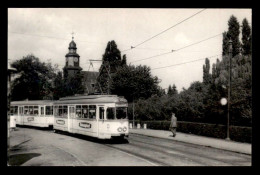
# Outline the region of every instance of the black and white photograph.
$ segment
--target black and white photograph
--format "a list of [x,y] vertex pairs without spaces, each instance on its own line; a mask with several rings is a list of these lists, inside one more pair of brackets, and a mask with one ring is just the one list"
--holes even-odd
[[7,144],[7,166],[82,167],[158,167],[203,167],[252,166],[252,9],[248,8],[87,8],[58,8],[54,7],[42,8],[8,7],[7,12]]

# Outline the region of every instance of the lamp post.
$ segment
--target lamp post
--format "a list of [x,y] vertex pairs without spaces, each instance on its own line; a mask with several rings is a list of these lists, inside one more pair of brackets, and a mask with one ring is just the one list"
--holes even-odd
[[232,41],[230,38],[229,43],[229,51],[228,49],[229,57],[229,78],[228,93],[228,107],[227,122],[227,138],[225,139],[230,140],[229,126],[230,116],[230,103],[231,97],[230,99],[231,93],[231,69],[232,53]]

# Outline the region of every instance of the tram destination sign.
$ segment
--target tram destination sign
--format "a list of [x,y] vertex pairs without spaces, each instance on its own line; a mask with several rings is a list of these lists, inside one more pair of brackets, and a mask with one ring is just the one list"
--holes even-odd
[[34,117],[28,117],[27,120],[28,122],[33,121],[34,121]]
[[56,120],[56,123],[62,125],[66,124],[65,123],[65,121],[63,120]]
[[84,128],[91,128],[91,124],[86,122],[80,122],[79,125],[79,127]]
[[127,103],[116,103],[115,106],[118,107],[128,107]]

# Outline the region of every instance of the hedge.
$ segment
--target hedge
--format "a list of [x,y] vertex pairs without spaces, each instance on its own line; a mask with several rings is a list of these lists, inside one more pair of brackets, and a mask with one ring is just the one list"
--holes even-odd
[[[177,132],[189,133],[192,134],[211,137],[225,139],[227,136],[227,130],[226,125],[215,124],[201,123],[178,121]],[[234,141],[251,143],[252,141],[252,129],[251,127],[231,126],[230,127],[230,139]],[[135,121],[135,125],[137,125],[137,123],[140,123],[142,127],[144,125],[142,124],[147,124],[147,128],[149,129],[162,130],[169,130],[170,122],[171,121]],[[129,122],[132,123],[132,121]]]

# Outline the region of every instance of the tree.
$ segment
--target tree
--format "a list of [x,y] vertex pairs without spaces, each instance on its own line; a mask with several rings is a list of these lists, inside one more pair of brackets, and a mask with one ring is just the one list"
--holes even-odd
[[150,97],[154,94],[158,94],[160,96],[163,94],[163,90],[158,86],[159,82],[159,80],[157,77],[153,77],[151,74],[150,68],[146,66],[144,66],[138,65],[140,66],[125,65],[125,66],[118,68],[117,72],[112,76],[111,92],[118,95],[123,96],[130,102],[132,102],[134,97],[134,99],[137,99],[142,98],[146,99]]
[[228,31],[227,35],[229,39],[230,37],[232,41],[232,55],[233,57],[239,54],[240,52],[241,45],[239,39],[240,30],[240,26],[238,21],[236,17],[232,15],[229,20],[228,23],[229,29],[228,27]]
[[211,74],[209,73],[210,69],[210,62],[208,58],[206,58],[205,61],[205,65],[203,65],[203,83],[208,84],[212,83],[211,82]]
[[175,108],[177,109],[176,112],[176,116],[177,116],[179,120],[188,121],[200,121],[203,119],[204,115],[204,106],[203,101],[206,93],[205,84],[197,81],[192,83],[191,83],[190,87],[186,90],[183,90],[178,96],[178,101]]
[[53,98],[54,100],[58,100],[61,96],[62,97],[66,96],[64,90],[64,81],[62,76],[62,72],[60,70],[55,77],[54,80],[54,85],[53,94]]
[[243,53],[244,55],[248,55],[251,54],[252,50],[251,52],[251,27],[250,27],[246,18],[244,18],[242,22],[242,45]]
[[167,94],[171,96],[178,94],[177,88],[174,83],[173,86],[169,85],[168,89],[168,93]]
[[101,87],[103,92],[104,92],[110,93],[111,87],[110,89],[111,83],[111,78],[112,74],[116,73],[117,69],[123,65],[126,64],[126,57],[124,54],[123,58],[123,62],[121,58],[121,53],[116,44],[114,40],[110,41],[109,41],[106,48],[102,58],[102,62],[101,66],[99,70],[100,73],[97,79],[97,80]]
[[48,64],[41,62],[40,63],[39,58],[38,58],[33,55],[27,55],[27,56],[22,58],[22,59],[15,61],[11,64],[11,66],[17,69],[18,75],[21,75],[17,78],[16,78],[12,84],[11,91],[12,93],[11,100],[22,100],[26,99],[33,100],[52,99],[52,85],[54,74],[55,76],[54,69],[49,62]]
[[225,56],[223,55],[228,55],[228,44],[229,40],[226,30],[224,33],[223,31],[222,37],[223,35],[222,48],[222,55]]
[[64,94],[62,95],[66,96],[69,96],[77,94],[83,94],[84,92],[84,88],[85,90],[83,83],[82,84],[83,75],[78,71],[76,75],[73,77],[68,77],[64,79],[63,84],[63,88],[64,86],[63,90]]
[[222,55],[228,55],[228,43],[231,38],[232,42],[232,46],[233,48],[232,55],[235,56],[240,53],[241,43],[240,45],[239,37],[240,31],[240,27],[239,23],[237,19],[234,15],[232,15],[229,20],[228,23],[228,32],[224,32],[223,35],[222,51]]
[[123,58],[121,64],[121,66],[127,65],[126,56],[124,53]]
[[168,94],[167,92],[168,95],[172,94],[172,88],[170,84],[168,88]]

